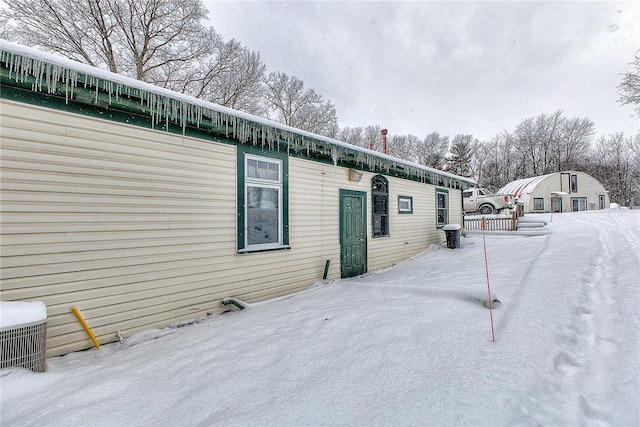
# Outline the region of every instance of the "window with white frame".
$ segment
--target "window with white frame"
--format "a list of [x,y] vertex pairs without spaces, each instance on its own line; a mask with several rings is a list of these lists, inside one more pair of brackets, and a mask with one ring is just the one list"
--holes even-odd
[[577,175],[571,175],[570,178],[570,189],[572,193],[578,192],[578,179]]
[[533,199],[534,203],[534,210],[544,210],[544,199],[542,198],[535,198]]
[[586,197],[580,197],[576,198],[571,198],[572,207],[572,211],[574,212],[581,211],[586,211],[587,209],[587,201]]
[[412,214],[413,212],[413,208],[412,197],[410,196],[398,196],[398,210],[399,214]]
[[449,220],[448,216],[449,210],[448,196],[450,196],[446,190],[437,190],[436,193],[437,222],[437,227],[442,227],[447,224]]
[[250,154],[245,154],[245,174],[244,233],[245,243],[244,248],[249,250],[254,249],[265,249],[283,246],[283,182],[282,161],[278,159],[263,157]]

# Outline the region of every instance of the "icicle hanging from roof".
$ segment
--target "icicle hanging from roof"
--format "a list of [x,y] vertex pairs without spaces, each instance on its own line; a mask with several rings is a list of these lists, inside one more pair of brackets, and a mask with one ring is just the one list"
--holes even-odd
[[[455,188],[462,188],[473,184],[472,180],[460,179],[451,175],[373,153],[358,147],[346,147],[344,143],[319,136],[309,135],[304,131],[294,132],[275,123],[268,123],[263,119],[250,117],[243,113],[231,114],[203,101],[192,99],[178,93],[172,94],[163,89],[115,75],[111,78],[109,73],[98,70],[93,74],[88,67],[61,58],[52,62],[45,60],[47,54],[35,52],[31,55],[30,49],[3,41],[0,51],[0,59],[6,68],[9,78],[23,84],[31,82],[31,91],[52,94],[63,94],[67,103],[75,99],[78,88],[94,92],[93,97],[96,104],[100,102],[101,93],[106,104],[125,102],[124,106],[137,104],[142,112],[149,115],[152,129],[161,124],[168,131],[172,123],[180,126],[184,135],[188,126],[209,127],[241,142],[280,150],[280,143],[286,143],[287,153],[304,151],[308,155],[329,156],[335,165],[352,158],[355,165],[374,171],[398,174],[423,182]],[[120,100],[126,94],[127,100]]]
[[336,147],[331,147],[331,156],[334,166],[337,166],[339,159],[340,161],[341,155],[341,154],[338,148]]

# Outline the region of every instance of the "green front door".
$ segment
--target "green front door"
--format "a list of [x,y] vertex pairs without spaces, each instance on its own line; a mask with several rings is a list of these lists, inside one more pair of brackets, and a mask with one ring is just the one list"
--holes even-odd
[[341,277],[343,278],[356,276],[365,273],[367,265],[366,254],[366,193],[362,192],[347,190],[340,190],[340,241],[341,263]]

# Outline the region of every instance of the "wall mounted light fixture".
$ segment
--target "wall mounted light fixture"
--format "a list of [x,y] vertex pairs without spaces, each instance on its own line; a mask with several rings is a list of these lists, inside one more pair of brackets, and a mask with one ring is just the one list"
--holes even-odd
[[361,178],[362,180],[363,173],[352,168],[350,169],[349,170],[349,180],[351,181],[360,182]]

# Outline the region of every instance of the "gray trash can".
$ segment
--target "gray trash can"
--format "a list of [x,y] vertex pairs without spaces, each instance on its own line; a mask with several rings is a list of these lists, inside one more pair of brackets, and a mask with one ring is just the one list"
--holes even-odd
[[448,224],[443,227],[446,235],[447,247],[453,249],[461,247],[460,239],[461,233],[461,226],[458,224]]

